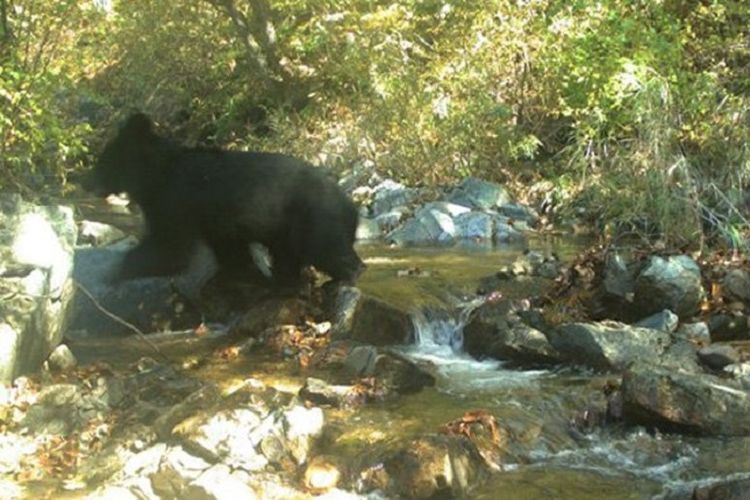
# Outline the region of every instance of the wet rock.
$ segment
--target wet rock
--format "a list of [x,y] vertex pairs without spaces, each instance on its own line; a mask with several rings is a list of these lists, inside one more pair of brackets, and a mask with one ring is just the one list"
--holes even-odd
[[464,348],[469,354],[478,359],[489,358],[508,360],[522,366],[545,364],[551,364],[559,362],[559,355],[549,342],[545,334],[523,323],[513,311],[509,301],[501,301],[494,303],[485,303],[474,311],[464,329]]
[[707,486],[701,486],[694,489],[692,499],[695,500],[747,500],[750,496],[750,478],[730,480],[712,484]]
[[750,328],[749,319],[746,315],[738,314],[718,313],[712,315],[708,321],[708,327],[710,332],[711,340],[716,341],[743,340],[750,339]]
[[435,385],[435,378],[421,369],[413,362],[405,358],[394,353],[385,352],[380,354],[376,357],[371,376],[382,386],[387,393],[410,394],[421,391],[425,387]]
[[658,312],[665,309],[671,310],[681,318],[688,318],[698,312],[699,306],[704,294],[701,282],[701,273],[698,264],[691,258],[685,255],[679,255],[667,257],[652,256],[637,277],[635,283],[635,302],[642,312],[648,314]]
[[350,378],[359,378],[369,376],[373,374],[379,352],[376,347],[369,345],[357,345],[350,348],[348,354],[346,354],[341,363],[343,369]]
[[70,208],[58,206],[38,206],[26,203],[18,195],[0,194],[0,294],[4,298],[0,302],[0,352],[4,353],[0,361],[0,383],[9,383],[19,375],[36,371],[61,340],[70,320],[75,287],[72,277],[73,265],[73,251],[76,235],[73,213]]
[[697,353],[700,360],[705,366],[715,370],[722,370],[725,366],[739,362],[741,358],[739,352],[730,345],[726,344],[713,344],[699,349]]
[[495,209],[511,201],[510,196],[504,188],[494,183],[485,181],[472,177],[466,177],[449,195],[447,200],[453,203],[475,209],[483,210],[488,209]]
[[364,491],[379,489],[389,496],[396,496],[410,498],[448,498],[465,496],[488,476],[489,469],[474,443],[464,437],[448,435],[427,435],[408,443],[405,447],[366,467],[359,473]]
[[546,333],[551,344],[559,353],[563,360],[601,370],[623,371],[633,362],[658,363],[671,343],[671,338],[668,333],[651,329],[635,327],[612,321],[606,321],[597,323],[578,323],[566,324]]
[[66,344],[61,344],[54,349],[50,355],[47,361],[51,370],[59,372],[65,372],[73,369],[77,364],[77,360]]
[[125,238],[125,233],[118,228],[109,224],[94,221],[82,220],[78,226],[77,245],[104,246],[114,243]]
[[727,273],[722,281],[722,291],[728,300],[738,300],[746,303],[750,303],[750,272],[743,269],[730,269]]
[[[396,353],[366,345],[349,344],[342,342],[333,342],[321,355],[322,360],[316,366],[339,367],[341,380],[347,381],[366,379],[371,385],[367,387],[331,386],[324,382],[314,384],[318,389],[314,390],[312,386],[306,390],[312,390],[320,395],[323,401],[335,401],[336,405],[349,404],[359,404],[374,400],[381,400],[399,394],[408,394],[419,392],[422,388],[435,385],[435,377],[410,360]],[[318,401],[313,397],[312,401]]]
[[496,244],[504,244],[516,242],[521,242],[525,240],[524,235],[517,229],[513,226],[496,218],[495,221],[494,233],[493,239]]
[[305,384],[300,390],[299,395],[303,400],[321,406],[344,407],[354,403],[356,399],[352,385],[338,385],[330,384],[323,380],[311,377],[307,377]]
[[382,236],[379,224],[375,220],[367,218],[360,218],[358,226],[356,232],[356,240],[374,240],[378,239]]
[[679,318],[671,311],[666,309],[660,312],[643,319],[634,324],[636,327],[652,329],[670,333],[675,331],[679,323]]
[[750,393],[733,381],[723,380],[711,375],[703,374],[682,373],[674,370],[639,366],[625,372],[622,384],[624,418],[630,422],[640,424],[650,424],[670,430],[711,435],[750,435],[750,421],[747,417],[750,411]]
[[508,217],[514,221],[523,221],[529,226],[535,226],[539,220],[539,215],[535,210],[527,206],[517,203],[506,203],[499,206],[498,211],[501,215]]
[[414,338],[414,326],[409,314],[378,299],[364,295],[357,289],[351,287],[341,287],[333,292],[332,300],[333,314],[332,339],[352,339],[373,345],[389,345],[407,343]]

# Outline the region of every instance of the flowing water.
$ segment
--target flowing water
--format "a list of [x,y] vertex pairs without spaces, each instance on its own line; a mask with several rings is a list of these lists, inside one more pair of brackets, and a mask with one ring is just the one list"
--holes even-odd
[[[395,347],[400,352],[430,367],[437,378],[436,386],[387,404],[366,406],[352,410],[327,410],[328,420],[340,431],[325,452],[352,458],[374,447],[436,430],[470,410],[485,409],[495,416],[500,427],[512,437],[502,472],[495,474],[471,496],[477,498],[545,498],[566,499],[685,498],[695,485],[717,479],[750,476],[750,438],[700,438],[647,432],[643,429],[612,426],[584,434],[571,430],[570,420],[599,395],[605,383],[618,377],[568,369],[526,370],[508,369],[499,361],[478,361],[462,352],[462,327],[471,309],[477,305],[474,292],[480,278],[493,273],[519,256],[524,247],[506,247],[502,249],[454,248],[395,249],[369,245],[358,248],[369,267],[358,285],[367,293],[411,311],[418,333],[415,345]],[[207,362],[195,371],[195,375],[227,385],[254,376],[281,390],[297,391],[309,373],[279,360],[254,355],[243,362],[227,363]],[[512,280],[502,292],[507,297],[528,297],[541,292],[545,286],[536,280]],[[121,361],[149,353],[142,343],[132,339],[111,344],[112,355]],[[573,241],[530,241],[528,247],[546,252],[554,250],[564,259],[574,254],[578,247]],[[82,351],[100,359],[109,357],[106,342]],[[198,356],[211,348],[210,344],[180,347]]]
[[[430,363],[437,378],[436,387],[402,399],[395,407],[367,409],[360,415],[357,430],[368,424],[374,429],[390,428],[403,436],[434,429],[472,409],[488,409],[497,419],[500,427],[510,432],[516,449],[510,452],[502,473],[496,474],[472,496],[479,498],[554,498],[558,499],[619,498],[688,498],[694,486],[722,478],[750,476],[750,439],[689,437],[648,432],[644,429],[612,426],[583,435],[571,429],[570,420],[600,394],[603,384],[617,377],[567,369],[523,371],[505,368],[500,361],[478,361],[462,352],[462,326],[475,303],[471,299],[478,280],[519,256],[519,248],[499,250],[414,249],[399,250],[365,246],[362,251],[370,268],[359,285],[366,291],[393,303],[411,306],[418,333],[415,345],[399,347],[400,352],[416,360]],[[502,294],[512,297],[525,297],[539,292],[544,287],[530,279],[524,282],[510,281]],[[574,243],[531,241],[529,247],[543,251],[554,250],[564,258],[574,253],[577,247]],[[397,277],[398,270],[417,268],[422,272],[414,277]]]

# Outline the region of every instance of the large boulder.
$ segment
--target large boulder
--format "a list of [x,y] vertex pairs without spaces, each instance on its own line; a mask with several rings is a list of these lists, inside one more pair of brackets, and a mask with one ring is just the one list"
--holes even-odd
[[504,188],[494,183],[482,180],[472,177],[467,177],[448,195],[448,201],[474,209],[486,210],[487,209],[496,209],[501,206],[511,202],[510,196]]
[[493,235],[493,220],[490,214],[482,212],[467,212],[457,216],[455,220],[457,231],[457,238],[462,239],[466,239],[482,241],[488,241],[492,239]]
[[415,200],[419,195],[419,191],[413,188],[409,188],[397,182],[390,180],[385,180],[373,188],[373,200],[371,210],[374,217],[388,212],[398,207],[407,206]]
[[415,327],[409,312],[370,296],[364,295],[358,288],[343,286],[337,288],[329,298],[329,311],[333,319],[332,332],[332,338],[339,340],[344,339],[352,339],[368,344],[381,346],[407,343],[414,339]]
[[35,371],[60,342],[69,322],[70,308],[75,289],[72,278],[73,264],[73,249],[76,240],[77,232],[71,208],[56,206],[37,206],[25,202],[17,195],[2,194],[0,198],[0,290],[3,298],[0,304],[0,382],[9,383],[18,375]]
[[525,324],[512,309],[510,302],[506,300],[495,303],[489,301],[473,311],[463,331],[464,337],[464,349],[475,358],[494,358],[502,360],[506,360],[518,365],[534,365],[555,363],[559,361],[559,355],[549,342],[545,334]]
[[750,435],[750,393],[735,381],[721,379],[711,375],[679,372],[675,370],[638,365],[624,374],[622,383],[623,411],[625,419],[638,424],[651,424],[667,429],[710,435]]
[[668,257],[652,256],[635,280],[635,301],[643,316],[658,312],[664,309],[669,309],[683,319],[691,317],[698,312],[700,303],[704,296],[704,291],[702,287],[700,266],[686,254]]
[[441,244],[448,244],[453,243],[457,233],[456,225],[451,215],[435,208],[424,207],[416,211],[415,216],[407,220],[405,224],[393,231],[388,235],[387,240],[398,245]]
[[548,332],[548,338],[551,344],[560,354],[563,360],[601,370],[622,371],[634,362],[655,363],[660,362],[671,342],[670,333],[645,328],[635,327],[612,321],[606,321],[595,323],[577,323],[565,324]]
[[85,292],[76,295],[70,336],[87,335],[110,335],[133,333],[132,328],[116,319],[112,315],[145,332],[188,328],[200,323],[201,317],[190,303],[197,303],[200,288],[215,271],[215,264],[205,248],[197,253],[189,271],[177,278],[159,277],[142,278],[114,283],[112,277],[120,266],[127,250],[133,245],[131,240],[105,247],[78,248],[75,253],[74,276]]

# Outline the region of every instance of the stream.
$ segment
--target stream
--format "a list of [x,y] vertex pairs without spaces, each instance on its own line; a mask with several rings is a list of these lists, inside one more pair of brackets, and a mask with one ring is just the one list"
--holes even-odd
[[[435,430],[471,410],[485,409],[497,418],[498,426],[512,437],[502,470],[473,492],[472,498],[498,498],[499,492],[509,492],[511,498],[545,498],[568,499],[685,498],[695,486],[719,479],[750,477],[750,438],[707,438],[672,435],[613,425],[583,433],[572,430],[571,420],[601,393],[602,387],[617,376],[567,368],[520,371],[503,367],[502,361],[478,361],[462,352],[462,323],[476,304],[475,290],[479,279],[496,271],[502,265],[511,263],[524,248],[506,247],[502,249],[452,248],[396,249],[367,244],[358,249],[369,268],[357,285],[366,293],[411,311],[418,332],[416,344],[393,348],[430,369],[437,380],[436,386],[392,402],[349,409],[326,409],[326,420],[339,431],[337,438],[326,445],[325,453],[350,460],[369,449]],[[194,370],[194,376],[227,386],[252,376],[278,389],[296,393],[310,374],[297,366],[259,353],[229,364],[212,361],[207,352],[214,347],[206,343],[195,346],[184,344],[170,347],[171,356],[182,351],[183,357],[206,355],[207,361]],[[124,339],[80,341],[71,347],[83,363],[103,359],[113,364],[130,362],[148,353],[148,346],[129,337]],[[545,252],[554,250],[566,261],[580,248],[575,241],[530,240],[527,247]],[[543,290],[543,282],[510,280],[502,295],[513,298],[527,297]],[[398,276],[403,269],[417,270],[411,276]]]

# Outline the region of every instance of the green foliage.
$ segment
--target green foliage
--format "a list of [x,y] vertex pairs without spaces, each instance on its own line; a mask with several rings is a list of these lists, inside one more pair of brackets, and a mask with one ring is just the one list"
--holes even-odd
[[[360,159],[372,160],[382,173],[415,182],[444,183],[470,173],[506,182],[522,191],[531,181],[550,180],[562,202],[581,207],[614,227],[664,235],[673,243],[698,244],[706,221],[733,243],[747,230],[745,193],[750,182],[749,130],[750,60],[750,13],[745,0],[598,0],[459,1],[307,0],[115,0],[111,13],[95,8],[93,2],[15,0],[9,4],[11,37],[3,37],[0,98],[13,106],[1,106],[3,184],[25,184],[31,172],[59,173],[75,164],[88,145],[95,149],[115,121],[135,108],[147,111],[182,140],[240,148],[279,150],[342,168]],[[76,111],[81,99],[93,101],[105,111],[87,132]]]
[[74,1],[56,1],[43,5],[38,2],[21,0],[13,2],[3,2],[3,32],[0,41],[0,144],[0,188],[30,191],[48,185],[59,185],[66,170],[74,167],[86,151],[85,140],[89,127],[70,118],[71,104],[68,93],[74,83],[72,78],[78,66],[73,49],[85,30],[83,26],[94,12]]

